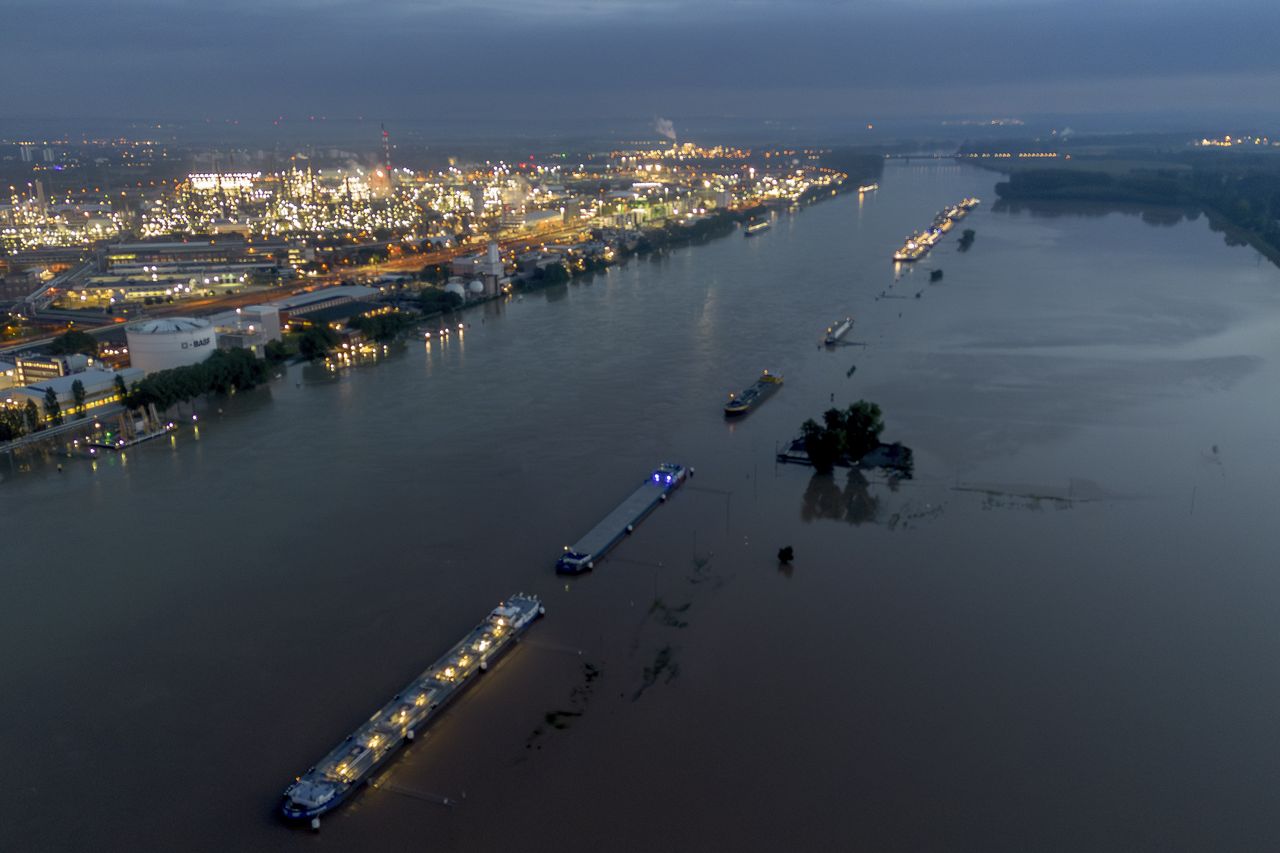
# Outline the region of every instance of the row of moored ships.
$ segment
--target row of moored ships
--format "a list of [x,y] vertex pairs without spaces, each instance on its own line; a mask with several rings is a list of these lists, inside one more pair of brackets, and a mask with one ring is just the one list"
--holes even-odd
[[939,212],[929,227],[907,238],[902,247],[893,254],[894,262],[909,262],[918,260],[924,256],[943,235],[950,231],[959,220],[980,203],[979,199],[969,196],[958,203]]
[[[289,819],[309,821],[313,828],[319,828],[320,816],[338,807],[374,779],[379,770],[406,744],[424,732],[441,712],[499,658],[545,611],[540,598],[521,593],[504,600],[431,666],[423,671],[366,721],[291,784],[284,793],[280,812]],[[566,545],[555,566],[558,573],[575,574],[590,570],[693,473],[693,469],[678,463],[664,463],[652,471],[618,506],[576,542]],[[753,385],[728,399],[724,413],[731,418],[748,412],[782,386],[782,377],[765,370]],[[945,213],[946,225],[935,219],[935,227],[944,232],[979,201],[968,199]],[[825,344],[834,345],[854,326],[852,316],[834,322],[826,331]],[[767,221],[750,224],[745,233],[750,235],[769,228]]]

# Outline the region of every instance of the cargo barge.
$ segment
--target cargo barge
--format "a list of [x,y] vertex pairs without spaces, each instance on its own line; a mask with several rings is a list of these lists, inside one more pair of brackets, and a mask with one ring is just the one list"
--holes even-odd
[[595,562],[604,556],[646,516],[659,504],[666,501],[669,493],[678,487],[694,470],[676,463],[663,463],[629,496],[585,535],[572,545],[566,546],[556,563],[556,572],[564,574],[578,574],[594,568]]
[[398,693],[363,724],[285,790],[280,808],[285,819],[310,821],[312,829],[319,829],[321,815],[336,808],[371,781],[377,771],[407,742],[414,740],[439,714],[522,635],[545,610],[538,597],[521,593],[511,596],[491,611],[488,616],[445,654]]
[[771,223],[767,220],[758,220],[747,225],[744,231],[744,236],[749,237],[758,234],[771,228]]
[[830,346],[835,346],[851,329],[854,323],[852,316],[843,319],[843,320],[833,324],[827,328],[824,340],[825,345]]
[[760,378],[751,386],[738,394],[731,393],[724,407],[725,417],[733,417],[745,414],[769,396],[781,386],[783,382],[782,377],[770,374],[768,370],[764,370]]
[[958,203],[942,210],[937,214],[929,227],[908,237],[902,246],[892,256],[894,261],[899,263],[916,261],[926,255],[939,239],[954,228],[954,224],[980,203],[979,198],[967,197]]

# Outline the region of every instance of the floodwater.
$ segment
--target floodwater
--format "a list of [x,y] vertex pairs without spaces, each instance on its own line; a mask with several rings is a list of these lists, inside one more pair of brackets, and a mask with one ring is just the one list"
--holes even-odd
[[[772,230],[748,240],[736,235],[473,312],[447,343],[413,341],[376,364],[335,371],[297,365],[268,387],[200,407],[199,426],[112,459],[1,466],[0,727],[8,789],[0,804],[0,848],[7,851],[590,850],[1261,850],[1280,846],[1280,705],[1276,498],[1280,495],[1280,271],[1195,221],[1154,225],[1133,214],[1053,215],[992,210],[994,175],[964,166],[890,163],[874,196],[843,196],[778,218]],[[273,817],[280,791],[511,592],[542,594],[547,618],[368,790],[310,834]],[[775,465],[774,452],[807,418],[864,397],[882,405],[890,439],[915,449],[915,478],[904,481]],[[695,465],[697,475],[588,576],[566,580],[552,574],[555,557],[665,459]],[[958,228],[928,259],[896,280],[888,256],[904,235],[968,193],[985,201],[962,225],[978,232],[970,252],[956,251]],[[765,367],[786,376],[785,387],[745,420],[726,425],[719,405]],[[858,320],[844,347],[818,347],[825,325],[851,312]],[[775,559],[784,544],[797,554],[788,568]]]

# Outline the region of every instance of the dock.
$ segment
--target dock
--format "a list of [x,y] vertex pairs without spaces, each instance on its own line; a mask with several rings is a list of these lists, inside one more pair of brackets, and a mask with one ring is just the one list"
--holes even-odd
[[571,545],[565,546],[564,552],[556,562],[557,573],[574,574],[593,569],[596,561],[604,557],[620,540],[633,531],[635,526],[661,503],[665,502],[669,493],[679,486],[693,470],[674,463],[665,463],[657,468],[626,498],[583,536]]
[[321,815],[338,807],[360,789],[372,783],[378,770],[406,743],[414,740],[460,695],[546,611],[536,596],[520,593],[509,597],[450,649],[286,789],[280,809],[286,819],[310,821],[312,829],[319,829]]

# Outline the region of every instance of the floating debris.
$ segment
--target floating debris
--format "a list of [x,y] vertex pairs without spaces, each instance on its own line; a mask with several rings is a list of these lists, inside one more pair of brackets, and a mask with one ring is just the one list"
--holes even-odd
[[646,690],[656,685],[660,679],[665,683],[670,683],[679,673],[679,665],[674,660],[674,650],[670,645],[666,645],[657,652],[653,664],[644,668],[641,686],[633,694],[632,701],[638,700]]

